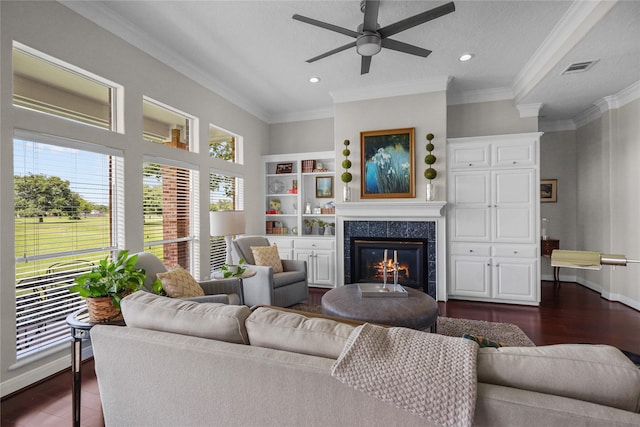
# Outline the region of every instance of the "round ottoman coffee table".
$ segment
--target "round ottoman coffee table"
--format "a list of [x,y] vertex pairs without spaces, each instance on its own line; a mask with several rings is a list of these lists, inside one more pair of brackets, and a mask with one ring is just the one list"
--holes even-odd
[[332,289],[323,295],[321,302],[323,314],[332,316],[384,325],[404,327],[420,330],[430,328],[431,332],[436,332],[436,324],[438,313],[438,304],[434,299],[425,293],[405,286],[408,293],[408,297],[362,297],[359,292],[357,284],[351,284]]

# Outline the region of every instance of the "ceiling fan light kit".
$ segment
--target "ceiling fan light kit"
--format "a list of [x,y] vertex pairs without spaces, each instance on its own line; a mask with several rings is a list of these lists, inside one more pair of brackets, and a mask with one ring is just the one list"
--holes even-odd
[[435,8],[382,27],[377,23],[380,0],[364,0],[359,4],[364,16],[364,22],[358,26],[358,31],[351,30],[296,14],[292,15],[292,19],[345,35],[357,40],[312,58],[306,61],[310,63],[356,46],[356,52],[362,56],[361,69],[361,75],[369,72],[372,57],[381,51],[382,47],[400,52],[423,57],[427,57],[432,51],[388,38],[401,32],[455,11],[454,3],[450,2]]

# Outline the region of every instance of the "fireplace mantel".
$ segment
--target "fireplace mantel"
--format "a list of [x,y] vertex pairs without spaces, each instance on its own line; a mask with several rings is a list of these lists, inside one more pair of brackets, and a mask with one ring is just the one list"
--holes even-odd
[[418,218],[422,219],[429,218],[436,218],[444,216],[444,209],[446,202],[442,201],[420,202],[411,201],[389,202],[372,201],[370,202],[361,202],[335,203],[336,212],[336,216],[355,217],[363,217],[380,218],[389,217]]
[[436,225],[436,283],[437,301],[447,301],[446,280],[446,224],[445,201],[417,201],[413,200],[401,201],[377,201],[366,201],[335,203],[337,250],[337,286],[344,286],[344,263],[339,261],[345,259],[344,236],[344,227],[345,221],[433,221]]

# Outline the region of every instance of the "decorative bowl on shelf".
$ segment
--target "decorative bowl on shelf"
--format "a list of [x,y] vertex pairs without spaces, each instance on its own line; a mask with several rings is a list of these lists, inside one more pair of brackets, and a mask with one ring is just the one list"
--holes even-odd
[[282,181],[278,180],[274,180],[269,182],[269,192],[272,194],[278,194],[282,193],[285,189],[285,185]]

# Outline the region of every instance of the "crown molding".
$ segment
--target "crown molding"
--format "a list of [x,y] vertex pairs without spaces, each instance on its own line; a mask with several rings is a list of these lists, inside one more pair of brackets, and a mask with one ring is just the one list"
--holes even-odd
[[447,105],[455,105],[475,103],[509,100],[513,100],[513,93],[511,88],[505,87],[500,88],[494,88],[460,92],[447,92]]
[[450,76],[441,76],[424,80],[416,81],[412,81],[395,84],[382,85],[374,88],[366,88],[348,89],[330,92],[330,94],[335,104],[342,103],[366,100],[410,95],[443,91],[446,91],[451,78]]
[[178,72],[215,93],[235,105],[269,124],[271,117],[267,112],[207,73],[204,73],[197,67],[182,56],[158,43],[143,33],[133,24],[125,18],[99,2],[88,1],[58,0],[60,4],[89,20],[151,56]]
[[523,99],[554,67],[575,45],[587,32],[591,30],[600,19],[615,6],[618,0],[599,0],[597,1],[574,1],[565,14],[558,22],[515,79],[513,86],[516,102]]
[[543,105],[542,103],[533,103],[529,104],[521,104],[515,105],[520,114],[520,118],[525,118],[538,117],[541,109]]

